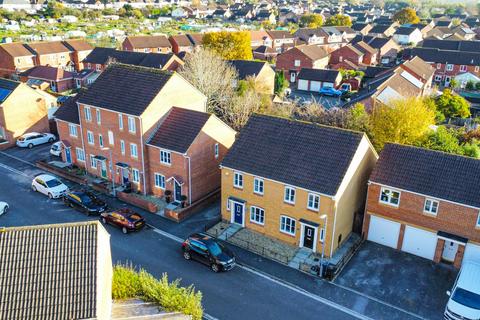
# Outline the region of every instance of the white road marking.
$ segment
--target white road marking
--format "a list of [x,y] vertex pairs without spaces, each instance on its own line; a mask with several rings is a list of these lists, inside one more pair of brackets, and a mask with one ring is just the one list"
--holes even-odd
[[5,169],[16,174],[26,177],[31,178],[34,176],[31,176],[25,173],[11,167],[4,164],[0,163],[0,167]]
[[4,155],[11,158],[24,163],[29,165],[32,166],[36,167],[37,166],[33,163],[25,160],[16,156],[14,156],[5,152],[1,151],[0,154]]

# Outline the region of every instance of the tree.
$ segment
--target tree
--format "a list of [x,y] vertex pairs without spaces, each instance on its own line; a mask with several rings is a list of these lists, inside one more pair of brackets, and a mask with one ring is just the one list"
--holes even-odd
[[235,59],[249,60],[253,58],[252,54],[250,33],[245,31],[233,32],[222,31],[220,32],[216,32],[206,33],[203,38],[203,46],[217,54],[224,59],[230,60]]
[[55,1],[49,1],[44,11],[45,16],[56,19],[58,19],[64,15],[65,9],[64,5],[62,3]]
[[391,100],[387,105],[381,104],[374,109],[371,118],[371,128],[373,143],[378,150],[382,149],[385,143],[390,142],[405,144],[413,144],[419,141],[428,131],[430,126],[435,123],[435,112],[419,98],[406,98],[408,99]]
[[207,107],[209,112],[216,112],[231,100],[235,93],[234,84],[237,78],[237,73],[235,69],[213,52],[207,49],[201,49],[186,58],[185,64],[179,73],[194,86],[207,96]]
[[337,14],[332,16],[327,19],[326,24],[328,26],[345,26],[350,27],[352,26],[352,22],[350,17],[345,15],[339,14]]
[[450,87],[454,89],[458,88],[459,83],[458,82],[457,80],[453,79],[452,78],[449,84]]
[[468,102],[462,97],[454,93],[449,89],[444,89],[443,94],[438,97],[435,101],[437,110],[443,114],[447,118],[458,117],[465,118],[470,116],[470,107]]
[[424,148],[456,154],[464,154],[463,149],[459,142],[458,135],[455,129],[448,129],[444,126],[440,126],[434,131],[429,132],[422,141],[419,141],[417,145]]
[[416,11],[412,8],[409,7],[407,8],[402,9],[394,14],[393,19],[393,20],[398,22],[401,24],[415,24],[420,22],[420,20],[416,13]]
[[307,15],[303,15],[300,19],[300,26],[304,27],[313,28],[317,28],[323,25],[323,18],[321,15],[317,14],[305,14]]
[[370,136],[371,130],[370,117],[366,110],[364,105],[360,103],[357,103],[351,107],[348,111],[348,115],[346,127],[348,129],[364,132]]
[[289,84],[288,80],[285,77],[285,76],[284,72],[280,71],[275,74],[274,87],[274,93],[281,96],[284,92],[287,87],[288,89]]
[[218,113],[219,117],[236,130],[240,130],[245,125],[252,114],[260,111],[262,105],[261,96],[252,89],[248,89],[241,94],[235,95],[229,103],[222,105],[223,107],[218,109]]
[[474,90],[475,88],[475,82],[471,80],[469,81],[468,81],[465,88],[468,90]]

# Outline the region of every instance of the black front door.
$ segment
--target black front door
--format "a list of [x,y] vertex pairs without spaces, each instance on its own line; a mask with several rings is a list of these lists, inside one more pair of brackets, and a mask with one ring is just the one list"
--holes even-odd
[[175,200],[177,201],[181,201],[182,189],[180,184],[176,181],[174,182]]
[[304,228],[304,235],[303,246],[308,248],[313,249],[314,239],[315,229],[312,227],[305,225]]

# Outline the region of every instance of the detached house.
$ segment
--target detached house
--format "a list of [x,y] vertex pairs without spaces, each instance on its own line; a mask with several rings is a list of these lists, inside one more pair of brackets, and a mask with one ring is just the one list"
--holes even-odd
[[376,166],[370,177],[363,229],[363,234],[366,239],[437,262],[453,263],[458,269],[463,261],[472,260],[480,263],[480,196],[478,187],[480,183],[480,160],[410,146],[387,144],[381,153]]
[[295,83],[298,74],[302,68],[324,69],[328,66],[329,60],[329,53],[324,49],[315,45],[303,45],[288,50],[278,55],[276,63],[276,71],[281,70],[287,74],[291,83]]
[[295,246],[308,248],[315,252],[321,252],[324,245],[326,257],[330,257],[335,251],[349,236],[352,230],[354,217],[362,212],[368,177],[376,161],[377,156],[366,135],[362,133],[308,123],[261,115],[254,115],[250,119],[221,164],[222,176],[222,219]]
[[423,40],[423,36],[421,32],[418,28],[406,27],[399,27],[395,32],[393,36],[393,39],[400,45],[416,45]]
[[169,37],[169,40],[172,45],[173,53],[178,54],[181,52],[192,53],[194,50],[194,44],[193,44],[188,36],[183,34],[184,35],[174,35]]
[[122,44],[122,50],[127,51],[141,52],[148,53],[167,53],[172,52],[172,46],[167,37],[163,35],[159,35],[157,36],[132,36],[126,37]]
[[21,43],[10,43],[6,44],[0,44],[0,76],[4,77],[8,77],[14,73],[24,71],[31,68],[36,65],[35,62],[35,55],[30,51]]

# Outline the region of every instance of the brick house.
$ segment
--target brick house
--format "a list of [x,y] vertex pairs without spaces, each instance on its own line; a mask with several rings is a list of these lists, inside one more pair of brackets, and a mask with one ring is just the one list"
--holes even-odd
[[26,48],[23,44],[19,43],[10,43],[6,44],[0,44],[0,77],[8,77],[17,72],[24,71],[35,66],[35,55]]
[[286,50],[288,48],[292,48],[295,44],[295,38],[290,32],[282,30],[268,30],[267,32],[271,38],[272,40],[272,45],[274,50],[279,53]]
[[273,95],[274,91],[275,72],[270,66],[267,62],[256,61],[246,60],[229,60],[228,62],[235,68],[238,74],[239,80],[247,80],[251,79],[255,82],[256,90],[261,93],[266,94]]
[[172,52],[172,46],[167,37],[163,35],[159,35],[157,36],[132,36],[126,37],[122,44],[122,50],[127,51],[141,52],[148,53],[168,53]]
[[20,73],[19,76],[20,80],[28,84],[38,82],[44,82],[48,83],[52,91],[60,93],[74,88],[74,74],[70,72],[58,67],[42,66],[37,66]]
[[188,36],[183,34],[178,34],[180,35],[175,35],[171,36],[168,38],[172,46],[173,51],[175,54],[179,54],[181,52],[191,53],[194,52],[195,47]]
[[25,44],[25,47],[33,53],[35,57],[35,66],[40,65],[56,67],[60,67],[66,69],[75,70],[75,65],[73,59],[71,55],[72,51],[63,42],[59,41],[54,41],[52,42],[41,42],[31,43]]
[[251,47],[254,48],[264,45],[268,47],[273,47],[273,40],[270,35],[266,31],[262,30],[259,30],[255,31],[250,31],[251,39]]
[[[66,148],[62,151],[62,160],[85,168],[90,173],[108,180],[112,180],[112,174],[109,168],[113,163],[115,184],[120,185],[132,183],[134,189],[144,193],[162,194],[161,189],[170,188],[169,183],[178,182],[180,190],[188,191],[189,201],[205,195],[220,185],[219,174],[215,185],[215,169],[218,173],[218,162],[234,140],[235,132],[215,118],[205,114],[206,97],[176,73],[143,67],[115,64],[111,64],[98,78],[87,91],[79,94],[75,101],[69,101],[57,111],[56,116],[59,135]],[[205,170],[214,167],[214,171],[207,174]],[[209,186],[203,184],[202,179],[208,180]],[[187,148],[184,153],[180,153],[181,148]],[[109,159],[111,150],[113,159]],[[189,189],[190,182],[194,183]]]
[[437,262],[453,263],[458,269],[463,261],[474,260],[480,263],[480,199],[478,191],[479,177],[476,173],[480,172],[480,160],[409,146],[387,144],[381,154],[376,166],[369,179],[368,194],[364,219],[363,235],[366,239]]
[[322,246],[325,245],[325,254],[329,258],[335,251],[349,236],[352,231],[355,217],[362,212],[365,198],[368,177],[376,161],[377,156],[366,135],[362,133],[264,115],[255,115],[251,117],[221,164],[222,176],[222,201],[221,209],[222,219],[260,233],[291,245],[308,248],[315,252],[322,252]]
[[67,40],[63,41],[64,45],[71,50],[71,59],[75,65],[75,69],[76,71],[80,71],[84,69],[83,61],[90,53],[93,49],[93,48],[90,44],[83,40],[77,40]]
[[363,35],[367,35],[373,27],[371,24],[367,23],[354,23],[351,28],[358,34]]
[[349,44],[342,47],[332,52],[330,56],[330,61],[329,63],[332,68],[337,69],[352,69],[357,68],[363,63],[364,54],[353,45]]
[[34,89],[23,83],[11,80],[4,79],[0,79],[0,138],[1,142],[0,147],[2,149],[15,145],[16,139],[25,133],[30,132],[49,132],[48,110],[47,109],[46,101],[42,94],[38,92]]
[[375,25],[369,30],[368,35],[378,37],[385,37],[387,38],[392,36],[395,32],[398,25],[399,24],[393,23],[391,24],[377,24]]
[[382,63],[380,64],[387,65],[392,64],[395,62],[398,52],[402,49],[396,43],[393,39],[389,38],[368,36],[356,36],[351,43],[355,44],[359,42],[363,42],[376,50],[377,50],[377,63]]
[[324,49],[315,45],[304,45],[292,48],[278,55],[276,63],[276,71],[282,71],[287,74],[291,83],[295,83],[298,74],[302,68],[325,69],[329,62],[329,53]]
[[140,66],[160,69],[163,70],[174,71],[184,64],[184,63],[179,57],[172,53],[152,53],[134,52],[117,50],[112,48],[96,47],[83,61],[83,63],[87,69],[94,70],[97,72],[101,72],[108,67],[109,64],[114,63],[119,63]]

